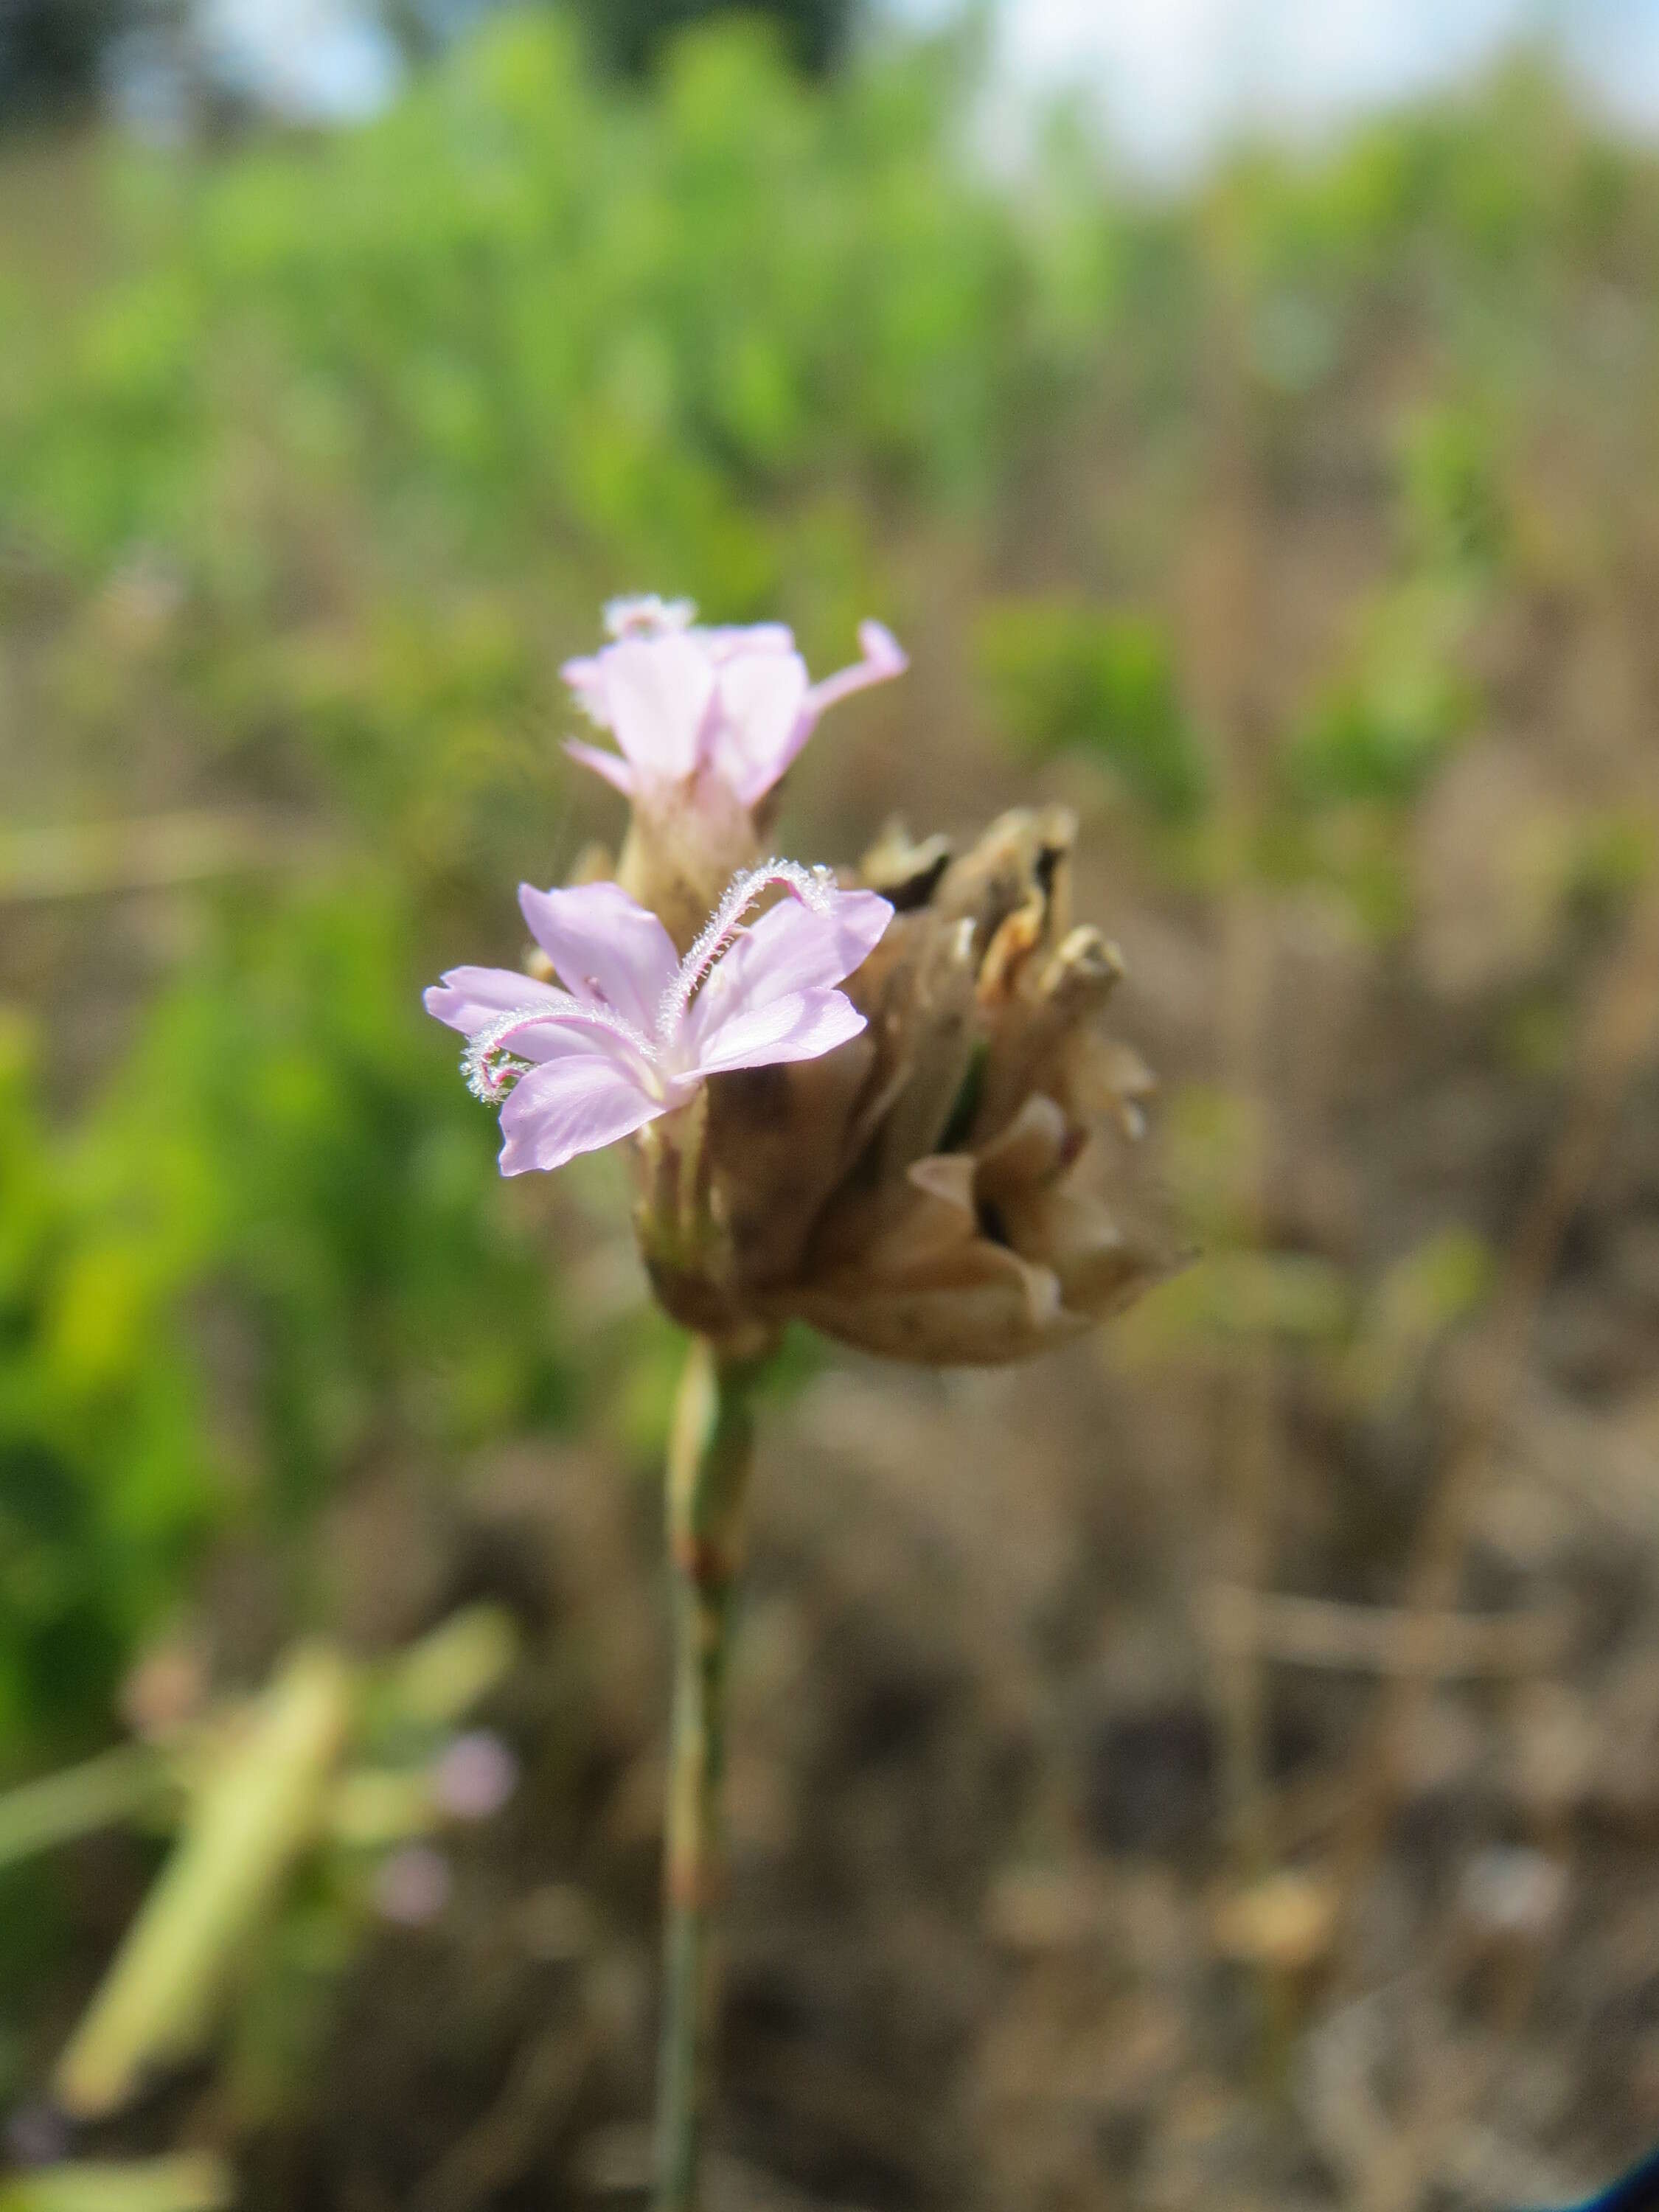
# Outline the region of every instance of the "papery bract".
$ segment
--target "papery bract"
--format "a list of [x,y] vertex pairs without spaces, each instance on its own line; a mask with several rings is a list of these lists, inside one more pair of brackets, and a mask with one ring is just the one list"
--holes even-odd
[[917,1363],[984,1364],[1023,1358],[1083,1331],[1139,1296],[1175,1262],[1158,1200],[1133,1163],[1148,1073],[1133,1052],[1100,1036],[1094,1024],[1121,974],[1118,956],[1100,932],[1070,917],[1072,821],[1062,809],[1011,812],[954,859],[939,839],[916,845],[893,829],[864,860],[863,881],[895,902],[895,921],[846,988],[868,1021],[847,1049],[817,1062],[732,1079],[709,1091],[698,1164],[719,1233],[711,1248],[650,1255],[656,1295],[684,1325],[711,1332],[800,1320],[861,1349]]
[[867,620],[858,629],[862,659],[814,685],[788,627],[775,623],[714,629],[695,626],[690,603],[647,599],[613,602],[605,611],[613,641],[594,654],[568,661],[562,672],[590,718],[615,738],[617,753],[574,740],[566,749],[635,802],[710,779],[745,808],[756,807],[797,757],[825,709],[849,694],[903,672],[908,662],[884,626]]
[[[454,969],[424,995],[428,1011],[470,1039],[464,1065],[477,1096],[503,1102],[501,1172],[557,1168],[576,1154],[615,1142],[689,1101],[711,1075],[819,1057],[859,1034],[866,1019],[836,986],[859,967],[884,933],[894,909],[876,892],[838,890],[826,877],[775,860],[738,877],[683,961],[661,922],[611,883],[544,892],[521,887],[524,917],[564,988],[498,968]],[[791,894],[750,923],[745,916],[774,885]]]

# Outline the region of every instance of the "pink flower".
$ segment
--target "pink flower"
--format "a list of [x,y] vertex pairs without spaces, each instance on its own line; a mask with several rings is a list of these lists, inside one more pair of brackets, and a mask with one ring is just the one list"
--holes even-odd
[[[837,890],[825,876],[776,860],[737,878],[683,962],[661,922],[612,883],[544,892],[522,885],[520,902],[532,931],[568,988],[496,968],[458,968],[425,994],[427,1011],[470,1038],[463,1065],[475,1094],[489,1102],[503,1099],[501,1172],[556,1168],[578,1153],[607,1146],[685,1103],[712,1074],[822,1056],[863,1030],[866,1018],[835,986],[859,967],[884,933],[894,908],[875,892]],[[793,893],[749,925],[744,919],[760,896],[776,884]]]
[[867,620],[858,629],[862,660],[813,685],[789,629],[781,624],[708,629],[695,626],[692,604],[653,598],[611,602],[605,612],[613,641],[594,655],[569,660],[562,671],[592,721],[615,737],[617,753],[573,740],[566,749],[635,801],[654,787],[708,776],[726,787],[744,808],[752,808],[777,781],[807,741],[823,710],[850,693],[902,673],[907,656],[881,623]]
[[432,1795],[438,1808],[453,1819],[472,1820],[488,1818],[507,1803],[517,1786],[520,1772],[519,1761],[509,1746],[491,1729],[470,1730],[452,1739],[433,1765],[431,1778]]
[[448,1860],[431,1845],[416,1843],[402,1846],[391,1853],[377,1869],[373,1885],[374,1904],[382,1917],[397,1924],[415,1928],[430,1923],[441,1914],[450,1899],[454,1881]]

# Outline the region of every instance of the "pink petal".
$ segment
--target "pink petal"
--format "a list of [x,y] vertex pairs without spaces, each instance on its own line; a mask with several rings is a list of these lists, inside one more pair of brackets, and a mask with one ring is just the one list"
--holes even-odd
[[857,636],[861,652],[868,665],[881,667],[885,674],[896,676],[905,672],[909,665],[908,655],[893,634],[881,623],[873,619],[866,619],[859,624]]
[[717,664],[724,664],[743,657],[759,654],[789,654],[794,651],[794,638],[789,627],[777,623],[764,623],[748,626],[726,626],[710,629],[702,633],[712,657]]
[[603,1147],[628,1135],[666,1109],[608,1053],[574,1053],[534,1069],[520,1079],[501,1109],[503,1142],[499,1164],[503,1176],[556,1169],[578,1154]]
[[873,891],[832,891],[826,910],[820,913],[793,896],[782,899],[754,923],[720,963],[691,1006],[687,1024],[692,1048],[733,1017],[790,994],[839,983],[860,967],[889,927],[894,910],[890,902]]
[[605,682],[602,654],[572,658],[561,665],[560,673],[575,695],[581,708],[599,726],[609,726],[605,695]]
[[611,1006],[649,1036],[662,994],[676,975],[679,959],[661,921],[611,882],[543,892],[526,884],[520,887],[520,903],[530,929],[569,989],[579,999]]
[[859,690],[890,679],[906,672],[908,659],[890,633],[878,622],[866,621],[860,625],[858,635],[863,659],[813,686],[808,698],[807,711],[815,721],[829,707]]
[[890,632],[878,622],[866,621],[860,625],[859,638],[865,658],[814,685],[807,691],[793,730],[772,763],[772,781],[781,776],[804,747],[824,711],[847,696],[903,673],[908,665],[907,657]]
[[776,782],[791,757],[793,736],[808,691],[806,665],[796,652],[748,652],[726,662],[720,674],[720,718],[708,750],[708,763],[744,805],[753,805]]
[[812,1059],[824,1054],[864,1030],[866,1019],[844,994],[836,990],[809,990],[787,995],[761,1006],[737,1012],[703,1040],[697,1055],[696,1074],[706,1077],[725,1071]]
[[698,764],[699,743],[714,690],[714,673],[705,648],[690,634],[678,631],[649,637],[626,637],[603,653],[605,708],[619,747],[636,769],[656,777],[676,781],[690,775]]
[[494,967],[465,966],[446,972],[440,985],[429,988],[423,994],[424,1008],[439,1020],[470,1036],[482,1030],[499,1015],[533,1006],[544,1006],[550,1015],[569,1004],[568,994],[518,972]]
[[430,1795],[438,1808],[452,1819],[471,1820],[489,1818],[510,1799],[520,1780],[520,1762],[509,1745],[491,1729],[470,1729],[453,1738],[434,1762],[429,1775]]
[[410,1843],[392,1851],[380,1865],[372,1887],[375,1906],[382,1917],[401,1926],[419,1927],[436,1918],[449,1901],[454,1882],[449,1861],[431,1844]]
[[631,800],[637,791],[637,779],[632,768],[620,756],[588,744],[580,740],[565,740],[564,749],[569,757],[599,774]]

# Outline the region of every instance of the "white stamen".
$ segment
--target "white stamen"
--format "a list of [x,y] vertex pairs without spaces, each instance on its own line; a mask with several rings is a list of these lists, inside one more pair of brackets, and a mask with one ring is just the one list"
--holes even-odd
[[735,877],[683,961],[678,975],[662,995],[657,1013],[656,1033],[659,1047],[667,1044],[678,1030],[694,993],[739,933],[746,915],[763,892],[775,885],[785,886],[816,913],[827,914],[835,886],[830,871],[822,866],[810,870],[799,864],[775,858]]
[[606,603],[603,611],[606,629],[617,640],[634,634],[653,635],[685,629],[695,621],[696,604],[685,599],[665,603],[659,594],[616,598]]
[[459,1066],[470,1092],[485,1105],[499,1103],[522,1075],[528,1073],[533,1064],[498,1050],[493,1058],[470,1047],[463,1054]]
[[460,1065],[470,1091],[484,1103],[496,1103],[515,1081],[536,1064],[507,1049],[507,1040],[521,1029],[550,1021],[598,1028],[617,1036],[654,1066],[657,1049],[638,1028],[611,1008],[586,1004],[574,998],[553,1008],[532,1005],[505,1012],[470,1037]]

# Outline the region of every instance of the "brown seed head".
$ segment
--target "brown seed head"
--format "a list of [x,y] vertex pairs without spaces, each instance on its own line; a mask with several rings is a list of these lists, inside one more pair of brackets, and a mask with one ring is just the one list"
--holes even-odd
[[865,1032],[820,1060],[715,1077],[695,1107],[656,1124],[638,1141],[641,1242],[659,1297],[685,1325],[714,1334],[797,1317],[869,1352],[934,1364],[995,1364],[1023,1358],[1074,1334],[1127,1303],[1164,1270],[1153,1239],[1129,1234],[1105,1201],[1130,1189],[1127,1159],[1151,1079],[1134,1054],[1098,1036],[1094,1019],[1121,974],[1116,951],[1097,931],[1069,917],[1071,817],[1054,809],[1007,814],[958,859],[937,838],[920,846],[890,831],[847,878],[881,890],[898,909],[882,942],[845,988],[868,1018]]

